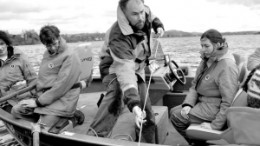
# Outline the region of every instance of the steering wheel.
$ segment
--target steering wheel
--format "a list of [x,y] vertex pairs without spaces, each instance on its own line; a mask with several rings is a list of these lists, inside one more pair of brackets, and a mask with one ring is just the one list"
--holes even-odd
[[169,62],[170,74],[175,78],[176,78],[179,83],[183,85],[186,84],[186,78],[184,72],[182,70],[177,64],[174,60],[172,60]]

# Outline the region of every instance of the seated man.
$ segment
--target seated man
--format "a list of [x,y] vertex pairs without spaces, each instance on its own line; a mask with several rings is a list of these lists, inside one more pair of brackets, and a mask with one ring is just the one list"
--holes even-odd
[[23,100],[13,107],[12,114],[17,118],[27,117],[29,116],[36,117],[40,117],[39,122],[49,127],[55,123],[62,117],[73,117],[76,110],[76,107],[80,92],[80,88],[72,86],[79,81],[81,71],[79,65],[80,67],[80,62],[77,56],[72,49],[68,47],[65,40],[60,36],[60,32],[57,27],[52,25],[48,25],[41,28],[40,33],[40,39],[42,43],[46,46],[47,50],[44,52],[42,61],[40,67],[36,86],[36,90],[35,97],[25,100]]

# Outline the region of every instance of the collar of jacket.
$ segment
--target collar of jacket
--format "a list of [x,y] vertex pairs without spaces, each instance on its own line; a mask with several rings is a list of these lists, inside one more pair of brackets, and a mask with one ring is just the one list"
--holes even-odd
[[212,65],[214,61],[215,62],[218,62],[225,59],[230,59],[235,62],[235,58],[234,57],[231,53],[227,52],[224,54],[223,54],[217,58],[218,57],[213,57],[209,59],[203,59],[205,63],[206,61],[207,63],[207,65],[208,67]]
[[220,57],[219,56],[218,61],[225,59],[230,59],[234,61],[235,63],[235,59],[234,56],[230,53],[228,52],[226,53]]
[[[221,50],[217,50],[213,53],[211,57],[208,58],[208,60],[211,60],[211,62],[223,60],[221,59],[227,59],[227,58],[231,59],[235,61],[234,57],[233,56],[233,55],[228,52],[228,47],[226,46]],[[207,61],[207,59],[203,58],[205,57],[201,56],[204,61]]]
[[[124,35],[129,35],[133,34],[142,35],[144,34],[144,32],[138,31],[139,32],[134,32],[133,28],[131,27],[130,23],[126,17],[123,11],[120,7],[119,5],[117,8],[117,19],[119,26],[121,30]],[[147,22],[147,18],[149,20],[151,19],[149,14],[148,16],[147,14],[149,11],[148,7],[145,6],[146,20]]]
[[12,51],[7,53],[12,53],[12,54],[8,54],[8,57],[10,55],[10,57],[5,60],[2,66],[6,65],[7,64],[8,64],[14,60],[18,59],[21,55],[21,51],[17,49],[15,49]]

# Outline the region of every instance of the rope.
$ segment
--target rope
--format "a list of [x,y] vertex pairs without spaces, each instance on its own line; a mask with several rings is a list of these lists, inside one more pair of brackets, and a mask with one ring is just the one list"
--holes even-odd
[[[152,77],[154,72],[151,72],[149,79],[149,80],[146,92],[144,105],[142,111],[142,113],[145,109],[148,96],[148,94],[151,82]],[[142,122],[141,122],[139,135],[138,146],[140,146],[141,142],[142,131],[143,125],[143,120],[142,118]],[[156,61],[156,58],[159,45],[159,41],[160,43],[159,38],[158,36],[157,41],[157,43],[154,57]]]
[[97,132],[93,129],[93,128],[89,127],[89,131],[90,130],[94,133],[97,138],[98,136]]

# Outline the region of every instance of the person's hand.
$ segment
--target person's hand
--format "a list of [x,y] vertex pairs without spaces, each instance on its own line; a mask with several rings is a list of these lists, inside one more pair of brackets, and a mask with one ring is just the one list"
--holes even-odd
[[23,100],[18,103],[19,104],[24,107],[34,108],[38,106],[37,105],[35,99],[25,99],[27,100]]
[[14,84],[14,86],[17,86],[26,85],[26,80],[22,80],[24,81],[19,81]]
[[151,73],[154,73],[159,67],[159,65],[155,62],[157,61],[154,60],[150,61],[150,63],[149,68]]
[[156,34],[157,38],[162,37],[164,35],[164,31],[162,27],[158,27],[157,29],[157,33]]
[[147,118],[146,117],[146,112],[141,110],[141,108],[137,106],[136,105],[133,109],[133,113],[135,114],[135,122],[138,128],[142,127],[141,126],[141,123],[145,123],[147,121],[143,119]]
[[203,124],[202,122],[200,126],[203,128],[207,129],[212,130],[211,124],[206,122],[203,122]]
[[190,112],[191,108],[190,106],[184,106],[181,111],[181,116],[186,119],[189,119],[188,113]]
[[25,87],[26,87],[26,83],[27,83],[24,79],[23,81],[19,81],[17,82],[13,85],[12,86],[13,89],[15,90],[19,90]]

